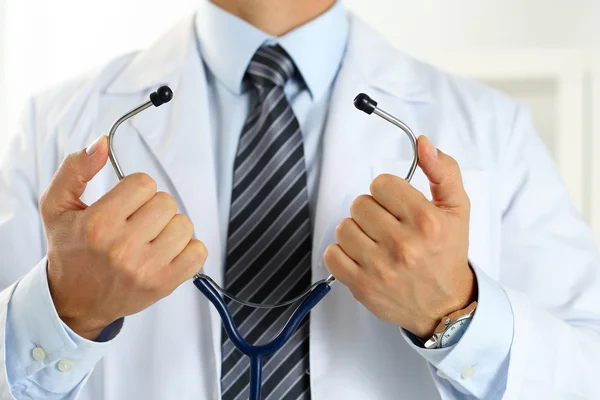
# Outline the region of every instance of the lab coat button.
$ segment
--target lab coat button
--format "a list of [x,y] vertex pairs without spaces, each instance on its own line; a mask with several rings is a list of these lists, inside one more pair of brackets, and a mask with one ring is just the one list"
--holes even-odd
[[449,376],[447,375],[442,371],[438,369],[436,372],[436,373],[441,379],[448,380],[449,378]]
[[46,354],[45,350],[41,347],[37,347],[32,350],[32,357],[37,361],[42,361],[46,358]]
[[471,366],[467,366],[469,367],[464,368],[461,374],[462,379],[468,380],[469,379],[473,377],[475,373],[475,369]]
[[62,372],[68,372],[72,369],[72,365],[70,360],[64,359],[65,360],[60,360],[57,365],[58,370]]

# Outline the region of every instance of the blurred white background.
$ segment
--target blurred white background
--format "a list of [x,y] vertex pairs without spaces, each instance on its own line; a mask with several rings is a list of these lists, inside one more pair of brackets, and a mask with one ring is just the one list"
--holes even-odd
[[[505,91],[527,103],[532,110],[537,128],[554,155],[576,205],[592,226],[600,244],[600,0],[495,0],[489,1],[449,0],[345,0],[346,5],[390,39],[398,48],[450,71],[482,81]],[[0,158],[12,133],[24,101],[34,93],[98,66],[117,55],[146,46],[180,19],[193,12],[199,0],[109,0],[93,1],[71,0],[0,0]]]

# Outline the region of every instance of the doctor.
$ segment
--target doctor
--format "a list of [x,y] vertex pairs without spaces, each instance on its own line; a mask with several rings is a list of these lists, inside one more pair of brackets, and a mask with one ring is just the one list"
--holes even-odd
[[[92,74],[35,97],[28,106],[21,129],[0,170],[0,344],[0,399],[247,399],[247,364],[222,334],[219,316],[188,280],[201,268],[233,292],[262,301],[285,299],[331,272],[341,281],[312,313],[290,343],[266,364],[263,395],[269,399],[334,399],[599,398],[596,372],[600,355],[600,262],[590,232],[574,210],[556,170],[522,107],[499,93],[443,73],[402,54],[334,0],[217,0],[201,4],[195,17],[185,20],[145,51],[120,57]],[[169,84],[176,94],[172,103],[139,115],[121,129],[115,145],[127,177],[119,183],[107,162],[106,132],[115,118],[140,103],[160,84]],[[363,90],[425,137],[419,139],[420,167],[411,186],[402,180],[412,155],[406,139],[395,127],[354,110],[351,99]],[[261,341],[286,315],[239,310],[238,318],[249,336]]]

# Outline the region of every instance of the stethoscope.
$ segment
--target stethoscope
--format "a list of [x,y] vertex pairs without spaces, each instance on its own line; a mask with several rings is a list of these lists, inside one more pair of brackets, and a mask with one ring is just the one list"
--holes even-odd
[[[215,307],[222,320],[225,331],[235,346],[245,355],[250,358],[250,383],[249,400],[260,400],[262,384],[262,367],[264,359],[272,355],[284,346],[310,311],[328,294],[335,279],[332,275],[313,284],[299,296],[283,302],[274,304],[261,304],[245,301],[229,293],[208,276],[200,272],[194,278],[193,283]],[[234,322],[233,317],[225,301],[224,296],[241,305],[257,308],[274,308],[288,306],[302,300],[283,328],[270,342],[260,345],[251,345],[243,338]],[[173,96],[172,90],[167,86],[162,86],[156,91],[150,94],[150,100],[126,113],[113,123],[108,136],[109,140],[109,157],[118,179],[122,180],[124,175],[114,151],[114,137],[119,126],[129,119],[152,106],[158,107],[170,101]],[[409,138],[413,152],[412,161],[405,178],[406,182],[412,179],[418,163],[417,138],[410,128],[401,121],[378,107],[376,102],[364,93],[359,93],[354,100],[354,107],[368,114],[374,114],[399,127]]]

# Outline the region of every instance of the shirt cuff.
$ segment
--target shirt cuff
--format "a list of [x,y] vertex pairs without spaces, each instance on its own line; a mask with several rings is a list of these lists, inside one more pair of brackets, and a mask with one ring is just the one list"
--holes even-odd
[[504,391],[508,369],[508,360],[512,343],[514,324],[514,319],[509,299],[502,287],[483,272],[471,264],[477,278],[478,290],[478,304],[472,320],[469,326],[458,343],[448,348],[440,349],[426,349],[414,343],[409,333],[401,329],[402,334],[409,345],[437,369],[436,374],[436,381],[443,386],[451,384],[449,395],[456,390],[462,393],[470,394],[478,398],[492,398]]
[[40,263],[17,284],[8,306],[6,333],[6,360],[9,382],[14,393],[28,393],[32,390],[38,391],[40,387],[52,393],[68,393],[85,381],[95,365],[107,352],[110,342],[106,341],[115,337],[121,329],[123,320],[117,321],[105,329],[103,333],[104,342],[94,342],[81,337],[64,324],[58,315],[51,297],[47,276],[47,261],[45,257]]

